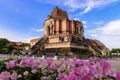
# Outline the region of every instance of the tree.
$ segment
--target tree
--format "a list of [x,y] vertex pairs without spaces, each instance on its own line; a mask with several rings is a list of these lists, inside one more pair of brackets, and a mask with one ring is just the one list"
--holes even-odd
[[89,51],[90,58],[91,57],[95,56],[93,55],[95,54],[91,51]]
[[30,44],[28,43],[23,43],[19,46],[30,46]]
[[0,38],[0,53],[9,53],[11,49],[11,45],[9,44],[9,40],[8,40],[5,38]]
[[68,52],[65,50],[64,50],[63,54],[64,52],[64,56],[69,56]]
[[111,51],[111,53],[120,53],[120,48],[113,48]]

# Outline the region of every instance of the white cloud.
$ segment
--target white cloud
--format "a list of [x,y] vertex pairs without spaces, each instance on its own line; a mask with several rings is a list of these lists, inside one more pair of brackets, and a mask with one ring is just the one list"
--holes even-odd
[[84,7],[86,7],[84,11],[80,13],[82,14],[86,13],[92,9],[93,7],[94,9],[94,2],[91,0],[89,0],[87,4],[86,2],[86,6]]
[[86,2],[85,5],[86,5],[84,11],[80,13],[83,14],[84,14],[95,8],[100,7],[102,7],[106,5],[110,4],[114,2],[117,2],[119,0],[90,0]]
[[87,28],[87,21],[82,21],[82,22],[84,26],[84,28]]
[[60,5],[68,7],[70,10],[68,11],[74,11],[78,9],[82,9],[83,11],[79,14],[84,14],[95,8],[102,7],[104,6],[118,1],[119,0],[34,0],[36,1],[44,3],[47,3],[56,5]]
[[36,33],[40,32],[39,33],[43,32],[43,28],[31,28],[31,29],[28,33],[28,35],[32,35],[30,34],[35,33],[38,32]]
[[91,31],[94,32],[96,32],[94,33],[99,32],[102,34],[109,35],[120,35],[120,20],[113,20],[115,21],[111,21],[104,25],[104,27],[97,28]]
[[119,0],[87,0],[81,1],[83,0],[79,1],[81,0],[65,0],[64,5],[69,7],[74,10],[75,9],[84,9],[83,12],[79,13],[82,14],[84,14],[95,8],[100,7],[102,7],[106,5],[110,4],[114,2],[117,2]]
[[82,21],[83,24],[86,24],[88,22],[86,21]]
[[64,5],[70,7],[71,9],[75,9],[82,8],[86,7],[86,3],[85,5],[86,1],[74,0],[65,0],[63,4]]
[[43,28],[41,29],[36,29],[36,32],[43,32]]
[[92,23],[92,24],[96,25],[100,26],[98,25],[103,25],[104,23],[104,21],[95,21],[93,22]]
[[110,49],[113,48],[120,48],[120,42],[119,44],[120,36],[120,19],[112,21],[111,21],[107,23],[102,27],[96,28],[92,30],[87,31],[87,34],[92,37],[98,39],[107,45]]

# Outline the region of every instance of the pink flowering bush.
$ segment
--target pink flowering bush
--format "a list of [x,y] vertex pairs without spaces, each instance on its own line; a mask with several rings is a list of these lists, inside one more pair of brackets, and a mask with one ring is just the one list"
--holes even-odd
[[[44,59],[39,59],[25,58],[18,60],[18,59],[6,61],[4,63],[5,66],[3,67],[6,69],[1,70],[0,73],[0,80],[120,80],[120,72],[114,73],[111,69],[111,64],[105,61],[98,58],[99,57],[93,57],[95,58],[90,58],[87,60],[82,60],[74,58],[72,60],[68,59],[66,60],[62,60]],[[0,67],[2,66],[1,64]]]

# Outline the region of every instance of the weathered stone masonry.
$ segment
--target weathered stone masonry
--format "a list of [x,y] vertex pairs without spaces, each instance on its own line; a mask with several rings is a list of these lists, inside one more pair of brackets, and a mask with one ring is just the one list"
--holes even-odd
[[98,53],[102,54],[104,52],[108,51],[108,50],[103,43],[102,45],[100,44],[98,44],[98,42],[100,43],[100,41],[97,40],[95,43],[95,40],[90,39],[86,39],[84,36],[84,30],[83,23],[81,21],[75,20],[69,20],[67,13],[67,12],[57,7],[55,7],[51,13],[44,22],[44,34],[42,38],[31,48],[31,52],[34,54],[37,54],[42,55],[44,53],[51,56],[55,55],[57,52],[59,55],[63,55],[64,51],[66,51],[70,54],[68,55],[75,55],[73,54],[77,52],[81,49],[94,51],[93,52],[94,54]]

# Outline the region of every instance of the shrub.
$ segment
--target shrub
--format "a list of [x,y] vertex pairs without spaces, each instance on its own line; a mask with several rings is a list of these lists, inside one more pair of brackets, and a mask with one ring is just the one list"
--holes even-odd
[[120,80],[120,72],[114,73],[111,69],[111,64],[107,62],[96,57],[92,58],[87,59],[89,60],[80,60],[75,58],[71,60],[70,59],[64,60],[58,60],[46,59],[40,59],[24,58],[20,60],[14,59],[15,60],[1,61],[0,67],[5,69],[1,69],[0,74],[0,80],[33,80]]

